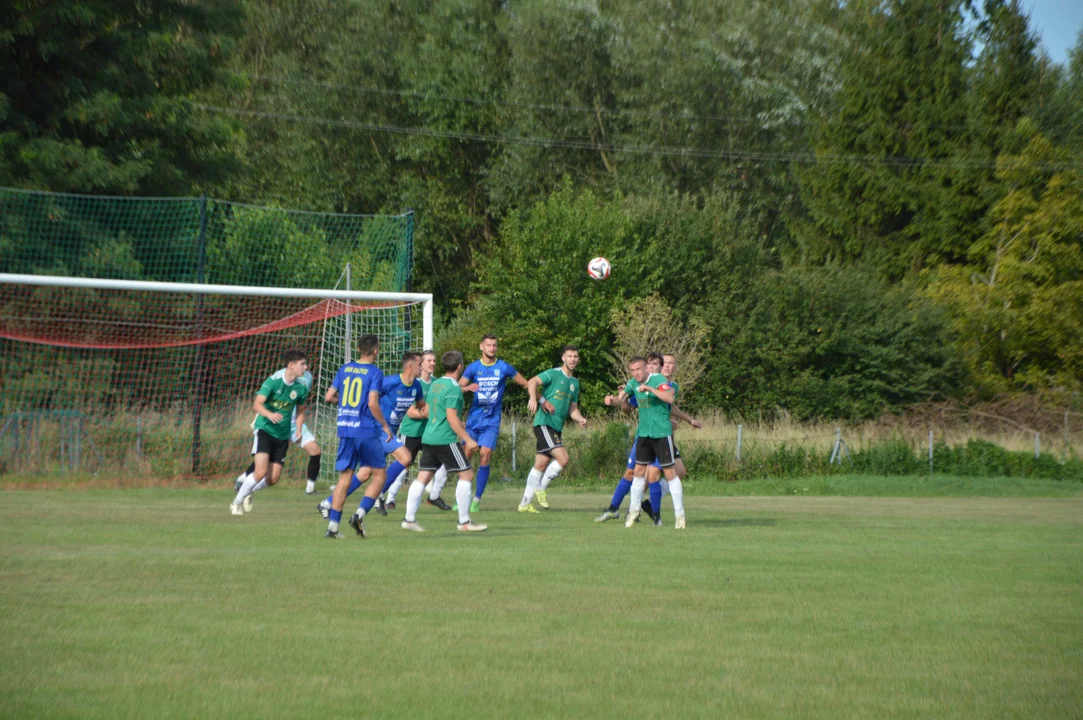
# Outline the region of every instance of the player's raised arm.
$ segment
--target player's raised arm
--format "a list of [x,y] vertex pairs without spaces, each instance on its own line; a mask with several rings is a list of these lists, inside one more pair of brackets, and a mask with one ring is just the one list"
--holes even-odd
[[696,429],[700,429],[703,427],[701,422],[693,418],[689,415],[681,410],[675,405],[671,405],[671,415],[676,419],[684,422]]

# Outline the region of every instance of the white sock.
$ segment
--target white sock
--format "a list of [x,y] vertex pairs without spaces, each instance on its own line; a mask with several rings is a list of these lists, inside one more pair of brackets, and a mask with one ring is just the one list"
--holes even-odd
[[265,489],[268,485],[265,477],[258,483],[253,487],[252,491],[253,493],[260,490]]
[[672,496],[674,511],[675,515],[680,516],[685,516],[685,511],[683,501],[683,486],[680,478],[676,478],[669,482],[669,489]]
[[234,503],[237,504],[241,503],[253,490],[256,484],[255,479],[249,474],[245,479],[235,498]]
[[435,501],[439,496],[433,494],[437,484],[431,479],[424,489],[425,494],[430,498],[428,499]]
[[397,496],[397,495],[405,481],[407,473],[405,468],[394,481],[386,493],[386,502],[394,502]]
[[632,487],[630,493],[630,499],[629,512],[639,512],[644,498],[644,492],[646,485],[646,477],[633,477]]
[[464,524],[470,522],[469,510],[471,501],[472,485],[471,481],[465,481],[460,479],[457,483],[455,494],[458,505],[459,524]]
[[445,467],[443,465],[435,471],[432,487],[430,491],[430,499],[434,499],[439,498],[448,480],[448,473]]
[[411,484],[408,491],[407,507],[404,518],[406,522],[416,522],[416,513],[421,503],[424,492],[424,485],[415,479]]
[[668,482],[663,476],[659,481],[661,485],[661,489],[663,497],[670,494],[671,490]]
[[329,530],[333,533],[337,533],[339,529],[339,522],[334,521],[330,521],[328,527]]
[[556,460],[552,460],[546,469],[541,480],[540,485],[541,490],[546,490],[553,479],[559,475],[563,468]]
[[525,506],[531,503],[534,494],[542,478],[542,472],[532,468],[527,478],[526,487],[520,506]]

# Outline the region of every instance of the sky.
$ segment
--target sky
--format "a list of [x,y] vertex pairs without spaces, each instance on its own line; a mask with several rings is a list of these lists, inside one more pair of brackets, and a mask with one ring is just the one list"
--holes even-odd
[[1029,12],[1031,25],[1041,36],[1041,43],[1054,62],[1063,64],[1067,62],[1067,51],[1075,45],[1083,25],[1083,0],[1022,0],[1023,9]]

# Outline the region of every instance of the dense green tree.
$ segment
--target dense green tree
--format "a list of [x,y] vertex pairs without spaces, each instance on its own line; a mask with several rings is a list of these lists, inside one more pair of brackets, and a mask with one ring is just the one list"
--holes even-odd
[[132,0],[81,2],[0,2],[0,77],[0,184],[51,190],[156,195],[199,194],[238,171],[238,133],[232,119],[207,115],[192,108],[192,96],[220,79],[222,65],[242,27],[238,4],[230,0],[195,2],[168,0],[149,4]]

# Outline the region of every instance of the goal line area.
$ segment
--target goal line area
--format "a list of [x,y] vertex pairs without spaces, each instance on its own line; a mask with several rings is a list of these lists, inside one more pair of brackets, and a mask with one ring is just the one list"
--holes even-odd
[[[402,352],[430,348],[433,334],[432,296],[427,294],[154,282],[0,274],[0,474],[96,473],[145,477],[236,474],[247,465],[251,444],[252,401],[263,380],[280,368],[282,352],[294,347],[307,353],[316,395],[321,395],[362,334],[376,334],[381,340],[380,366],[387,374],[397,372]],[[312,401],[306,422],[330,457],[335,451],[334,409]],[[286,460],[290,477],[303,471],[305,454],[298,451]]]

